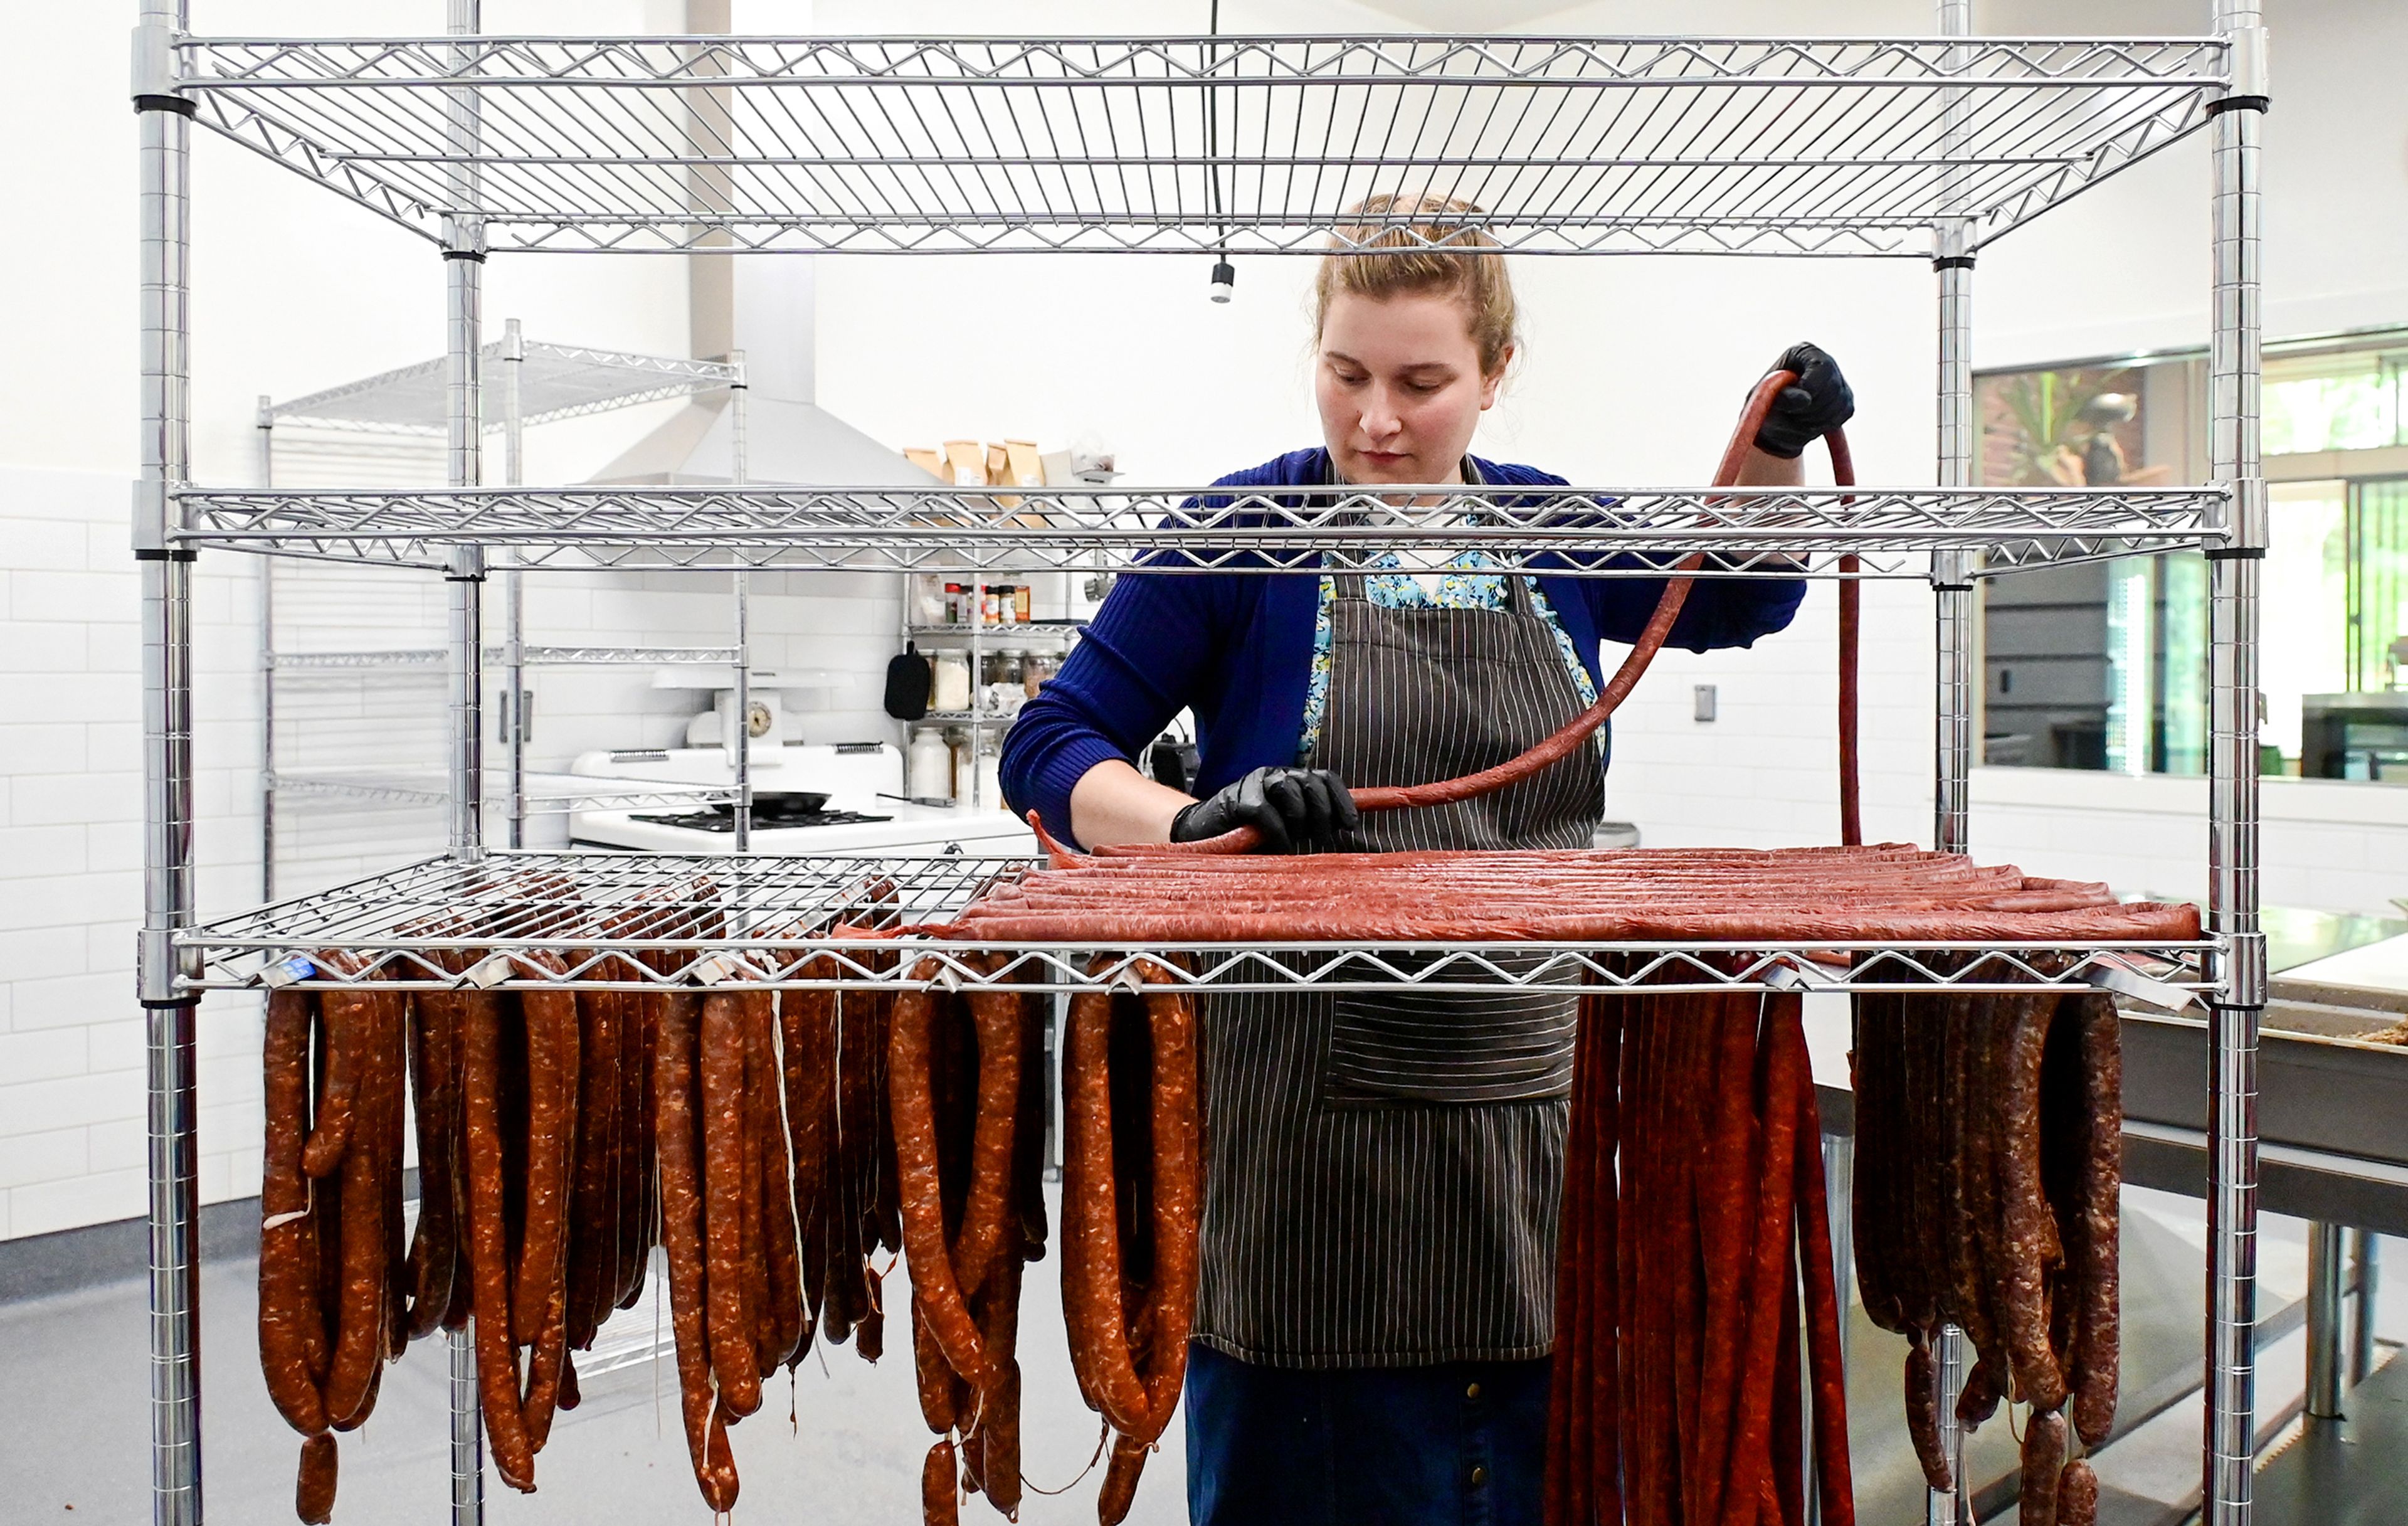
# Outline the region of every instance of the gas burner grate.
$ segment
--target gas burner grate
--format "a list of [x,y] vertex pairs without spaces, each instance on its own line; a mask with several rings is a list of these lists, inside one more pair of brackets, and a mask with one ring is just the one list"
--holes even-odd
[[[894,820],[891,815],[826,809],[805,811],[756,800],[752,812],[751,824],[753,831],[829,826],[871,824]],[[736,824],[733,804],[721,804],[706,810],[676,814],[634,814],[632,821],[722,834],[732,834]]]

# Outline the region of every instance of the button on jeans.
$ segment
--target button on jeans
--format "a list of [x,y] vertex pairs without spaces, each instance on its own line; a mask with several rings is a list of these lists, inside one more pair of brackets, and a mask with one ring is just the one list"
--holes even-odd
[[1540,1526],[1550,1360],[1449,1363],[1420,1367],[1315,1370],[1265,1366],[1191,1345],[1185,1392],[1189,1508],[1195,1526]]

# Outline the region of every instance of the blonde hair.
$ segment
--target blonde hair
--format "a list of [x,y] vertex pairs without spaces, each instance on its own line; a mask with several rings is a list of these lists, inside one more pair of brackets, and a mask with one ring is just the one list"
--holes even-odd
[[1314,336],[1317,343],[1333,296],[1342,292],[1383,301],[1398,295],[1433,294],[1455,297],[1463,305],[1484,377],[1498,374],[1517,342],[1515,299],[1500,245],[1476,223],[1485,213],[1470,201],[1426,193],[1386,193],[1367,198],[1347,211],[1349,223],[1334,230],[1332,251],[1322,258],[1314,286]]

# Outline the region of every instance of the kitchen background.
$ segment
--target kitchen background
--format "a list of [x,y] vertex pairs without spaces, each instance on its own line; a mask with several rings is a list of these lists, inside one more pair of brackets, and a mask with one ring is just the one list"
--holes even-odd
[[[0,160],[0,187],[42,230],[0,251],[22,318],[0,378],[0,522],[11,570],[0,597],[0,1239],[134,1216],[142,1209],[141,1034],[127,972],[139,898],[138,657],[126,525],[135,407],[133,120],[89,71],[119,70],[131,14],[109,3],[23,7],[21,56],[76,65],[27,69],[0,108],[21,151]],[[1232,304],[1207,300],[1208,258],[731,259],[734,315],[765,400],[817,407],[890,449],[958,438],[1109,440],[1127,484],[1197,482],[1311,440],[1305,260],[1241,259]],[[1694,482],[1711,465],[1746,386],[1787,342],[1810,336],[1842,357],[1861,400],[1851,436],[1869,482],[1930,480],[1932,281],[1914,262],[1519,261],[1529,345],[1476,450],[1599,483]],[[254,396],[291,397],[438,353],[442,289],[433,250],[205,134],[194,162],[195,473],[206,482],[255,481]],[[2276,110],[2268,124],[2267,332],[2318,335],[2408,321],[2408,105],[2383,75],[2408,49],[2408,12],[2387,0],[2274,0]],[[1807,842],[1831,836],[1831,595],[1819,587],[1793,628],[1746,653],[1667,654],[1619,717],[1610,813],[1637,823],[1650,844]],[[2205,140],[2195,138],[2120,177],[1985,255],[1976,284],[1976,364],[1991,370],[2196,343],[2206,328]],[[2200,893],[2204,783],[2181,776],[1988,766],[1975,770],[1975,852],[2040,872],[2109,876],[2124,890]],[[258,566],[213,554],[198,569],[201,903],[223,910],[258,895]],[[897,579],[775,573],[753,580],[759,665],[838,671],[851,681],[793,713],[801,740],[902,739],[878,705],[901,616]],[[488,320],[519,317],[530,338],[665,354],[700,353],[692,260],[512,257],[487,267]],[[2307,779],[2267,781],[2264,893],[2271,903],[2383,913],[2408,854],[2408,791]],[[1928,835],[1931,633],[1928,591],[1884,582],[1865,600],[1866,831],[1913,840]],[[529,577],[528,629],[545,641],[711,645],[726,638],[725,579],[599,573]],[[1238,33],[1503,25],[1565,32],[1634,30],[1638,7],[1431,0],[1229,2],[1221,25]],[[539,673],[535,760],[552,768],[590,748],[664,745],[700,700],[620,671]],[[256,1191],[256,1013],[214,1000],[203,1009],[202,1195],[213,1202]],[[439,0],[194,0],[196,27],[222,34],[439,31]],[[996,7],[923,0],[735,0],[727,24],[743,31],[980,31]],[[332,648],[429,644],[432,585],[346,579],[317,589],[309,628]],[[2205,11],[2191,0],[1982,0],[1976,28],[1994,33],[2196,31]],[[531,430],[527,482],[588,480],[688,405],[671,401]],[[438,845],[433,812],[322,813],[293,848],[328,876]],[[486,0],[489,31],[665,33],[692,24],[677,0]],[[1086,35],[1203,29],[1204,0],[1013,0],[1014,29]],[[440,728],[439,681],[382,675],[360,692],[355,744],[372,754],[418,744]],[[1834,36],[1928,31],[1921,0],[1847,0],[1819,8],[1814,25]],[[1700,0],[1684,26],[1749,34],[1796,26],[1792,6]],[[1691,686],[1717,686],[1717,720],[1694,722]]]

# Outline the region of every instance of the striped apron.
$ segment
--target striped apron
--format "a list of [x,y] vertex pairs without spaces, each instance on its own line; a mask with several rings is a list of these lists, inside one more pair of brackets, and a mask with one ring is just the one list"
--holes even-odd
[[[1551,1349],[1555,1248],[1574,1033],[1575,996],[1546,991],[1449,993],[1399,989],[1341,996],[1306,989],[1207,996],[1202,1012],[1210,1155],[1195,1340],[1231,1357],[1281,1368],[1352,1368],[1532,1359]],[[1584,707],[1559,649],[1523,577],[1508,576],[1508,609],[1380,608],[1366,599],[1359,574],[1339,574],[1331,605],[1332,663],[1326,713],[1311,761],[1358,785],[1402,785],[1450,778],[1504,762],[1542,740]],[[1365,814],[1363,834],[1377,850],[1586,847],[1602,808],[1603,769],[1595,748],[1583,748],[1528,781],[1462,804]]]

